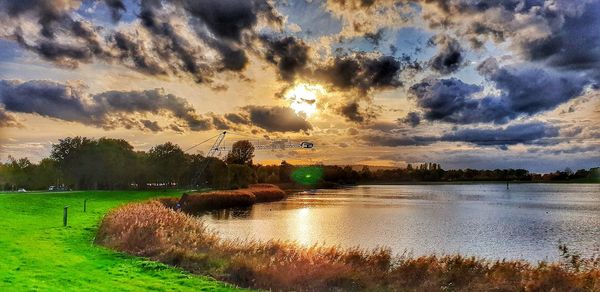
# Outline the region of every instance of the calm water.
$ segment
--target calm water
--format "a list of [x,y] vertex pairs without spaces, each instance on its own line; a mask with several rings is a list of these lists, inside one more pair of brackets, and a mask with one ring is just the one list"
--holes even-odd
[[600,185],[582,184],[514,184],[506,191],[506,185],[498,184],[476,185],[404,185],[362,186],[332,190],[318,190],[310,194],[302,193],[290,196],[287,200],[275,203],[259,204],[247,210],[225,210],[205,215],[201,217],[225,238],[250,238],[262,240],[277,239],[295,241],[303,245],[322,244],[373,248],[379,246],[390,247],[395,254],[408,251],[416,255],[435,253],[458,253],[493,258],[522,258],[532,261],[557,259],[559,255],[557,245],[563,243],[585,255],[600,254]]

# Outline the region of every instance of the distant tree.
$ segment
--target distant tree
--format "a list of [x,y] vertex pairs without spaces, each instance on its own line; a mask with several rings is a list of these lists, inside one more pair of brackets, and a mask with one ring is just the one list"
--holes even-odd
[[223,189],[228,187],[229,181],[229,173],[227,164],[223,161],[217,158],[213,157],[209,157],[205,159],[204,157],[206,165],[202,172],[198,173],[197,184],[201,186],[207,186],[218,189]]
[[179,184],[186,168],[187,157],[180,147],[170,142],[168,142],[151,148],[148,154],[148,158],[154,171],[154,177],[157,182],[168,184],[175,183]]
[[254,157],[254,152],[255,148],[250,141],[246,140],[242,140],[234,143],[231,150],[228,154],[225,161],[229,164],[239,164],[252,165],[252,160]]
[[367,165],[365,165],[360,172],[360,178],[363,180],[370,180],[372,177],[372,173],[370,169]]
[[229,188],[243,188],[248,187],[249,184],[256,183],[256,175],[253,169],[247,165],[235,164],[229,164],[228,166]]
[[280,165],[279,168],[279,181],[282,182],[291,182],[291,175],[294,167],[290,164],[283,160]]

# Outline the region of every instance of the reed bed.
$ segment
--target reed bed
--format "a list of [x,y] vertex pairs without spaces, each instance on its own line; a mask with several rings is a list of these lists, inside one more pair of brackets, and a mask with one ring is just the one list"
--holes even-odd
[[[210,210],[230,208],[248,207],[256,203],[277,201],[285,198],[285,192],[275,185],[267,184],[256,184],[244,189],[215,191],[211,192],[184,194],[178,202],[173,198],[168,198],[159,200],[167,207],[176,209],[179,208],[185,212],[195,214]],[[179,202],[179,207],[176,206]]]
[[561,262],[532,264],[524,261],[493,261],[457,255],[412,257],[408,255],[393,256],[389,249],[366,250],[357,248],[346,249],[322,246],[302,247],[292,243],[273,241],[266,242],[246,241],[232,241],[221,239],[195,217],[165,207],[163,203],[155,201],[127,204],[108,213],[103,220],[96,239],[97,243],[126,253],[145,257],[244,287],[286,291],[481,291],[600,291],[600,262],[596,259],[582,259],[578,257],[570,257]]

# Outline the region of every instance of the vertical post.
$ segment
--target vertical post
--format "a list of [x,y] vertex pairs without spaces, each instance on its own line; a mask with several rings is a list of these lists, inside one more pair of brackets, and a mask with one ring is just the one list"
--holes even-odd
[[68,207],[70,206],[65,206],[63,212],[63,226],[65,227],[67,226],[68,218]]
[[506,189],[509,190],[509,183],[507,180],[506,185]]
[[87,199],[84,199],[84,204],[83,211],[86,212],[87,204]]

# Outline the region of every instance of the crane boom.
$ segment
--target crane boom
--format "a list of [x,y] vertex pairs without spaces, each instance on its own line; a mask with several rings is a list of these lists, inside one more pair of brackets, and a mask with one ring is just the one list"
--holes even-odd
[[[214,157],[225,137],[227,133],[227,131],[223,131],[223,132],[219,134],[213,145],[210,149],[206,156],[207,158],[212,157]],[[197,180],[203,173],[207,167],[209,162],[209,160],[208,159],[204,159],[202,163],[197,170],[196,173],[192,179],[191,185],[196,187],[198,183]]]
[[[278,141],[274,141],[266,144],[253,143],[255,150],[276,150],[295,149],[299,148],[304,149],[310,149],[314,148],[314,143],[305,141],[298,143],[299,142],[294,142],[283,140]],[[220,151],[227,152],[232,150],[232,146],[218,146],[215,148],[211,148],[210,151],[217,151],[222,152]]]

